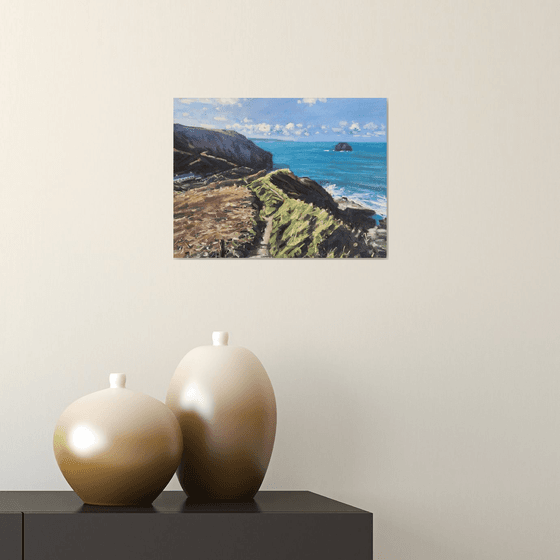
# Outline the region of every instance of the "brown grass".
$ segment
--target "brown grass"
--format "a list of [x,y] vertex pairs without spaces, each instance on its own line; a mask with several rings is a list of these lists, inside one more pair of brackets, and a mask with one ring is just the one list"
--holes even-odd
[[220,256],[224,247],[228,250],[232,250],[236,244],[250,242],[256,233],[251,229],[258,211],[253,206],[255,198],[252,192],[240,182],[232,185],[221,186],[214,184],[194,188],[184,192],[174,192],[174,257],[179,258],[199,256]]

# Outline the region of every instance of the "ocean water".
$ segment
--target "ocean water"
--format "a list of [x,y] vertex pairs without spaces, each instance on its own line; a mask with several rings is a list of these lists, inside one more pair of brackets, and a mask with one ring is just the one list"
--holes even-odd
[[307,176],[319,183],[336,198],[344,196],[374,210],[381,217],[387,217],[387,186],[386,143],[351,143],[353,152],[334,152],[335,142],[309,142],[275,141],[253,139],[254,143],[273,154],[274,169],[288,168],[298,176]]

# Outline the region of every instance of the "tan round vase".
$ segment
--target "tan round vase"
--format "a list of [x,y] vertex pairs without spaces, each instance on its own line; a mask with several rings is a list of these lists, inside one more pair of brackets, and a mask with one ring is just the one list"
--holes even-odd
[[126,376],[122,374],[110,374],[110,388],[82,397],[69,406],[61,415],[56,426],[53,445],[56,459],[64,477],[75,492],[86,504],[112,506],[150,505],[168,484],[179,464],[182,450],[182,434],[174,414],[160,401],[147,395],[125,388]]
[[176,474],[186,495],[195,500],[251,500],[262,484],[271,456],[276,432],[276,404],[274,392],[269,378],[262,364],[254,354],[245,348],[228,346],[228,333],[214,332],[213,345],[195,348],[184,357],[174,373],[167,394],[166,403],[178,419],[183,435],[183,455]]

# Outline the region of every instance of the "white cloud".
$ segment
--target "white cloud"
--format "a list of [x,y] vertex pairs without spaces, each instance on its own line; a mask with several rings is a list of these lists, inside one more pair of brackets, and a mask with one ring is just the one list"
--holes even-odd
[[325,98],[305,98],[301,99],[298,99],[298,103],[301,104],[307,104],[311,106],[318,102],[326,103],[327,99]]
[[216,116],[215,115],[214,120],[219,121],[227,121],[228,119],[227,117],[221,116]]
[[325,125],[321,125],[321,127],[323,130],[327,130],[328,127]]
[[243,120],[244,123],[249,123],[253,122],[252,120],[247,118],[246,116]]
[[311,134],[305,126],[291,122],[284,125],[280,124],[258,123],[244,122],[250,119],[243,119],[243,121],[225,125],[225,129],[233,129],[247,136],[255,135],[264,136],[278,135],[281,134],[288,137],[295,137],[304,136],[309,137]]
[[360,128],[359,123],[353,121],[351,127],[350,125],[350,130],[359,132],[360,130]]
[[[255,134],[270,136],[273,126],[268,123],[256,123],[258,124],[245,123],[236,123],[232,125],[226,125],[226,129],[234,129],[239,132],[247,136]],[[281,125],[276,125],[273,129],[277,131],[282,129]]]
[[239,102],[241,98],[187,98],[179,100],[185,104],[189,104],[197,102],[201,103],[217,105],[233,105],[238,104],[240,107],[241,105]]
[[378,125],[372,122],[363,125],[363,129],[368,130],[376,130],[378,127]]
[[340,120],[339,125],[343,127],[347,125],[349,123],[346,121],[341,121]]
[[342,132],[343,129],[338,127],[333,127],[331,130],[334,132]]
[[215,99],[210,99],[209,102],[214,103],[216,103],[222,105],[232,105],[239,104],[240,99],[238,98],[213,98]]
[[188,117],[189,115],[190,114],[185,112],[183,113],[182,114],[183,117]]
[[321,133],[318,131],[315,132],[316,135]]

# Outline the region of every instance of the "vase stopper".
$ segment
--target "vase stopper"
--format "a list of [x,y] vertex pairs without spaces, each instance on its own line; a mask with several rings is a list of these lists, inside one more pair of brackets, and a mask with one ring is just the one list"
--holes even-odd
[[122,373],[113,373],[108,376],[110,377],[109,378],[110,388],[123,388],[124,390],[126,383],[126,374]]
[[226,346],[228,345],[229,333],[224,331],[214,331],[212,334],[213,346]]

